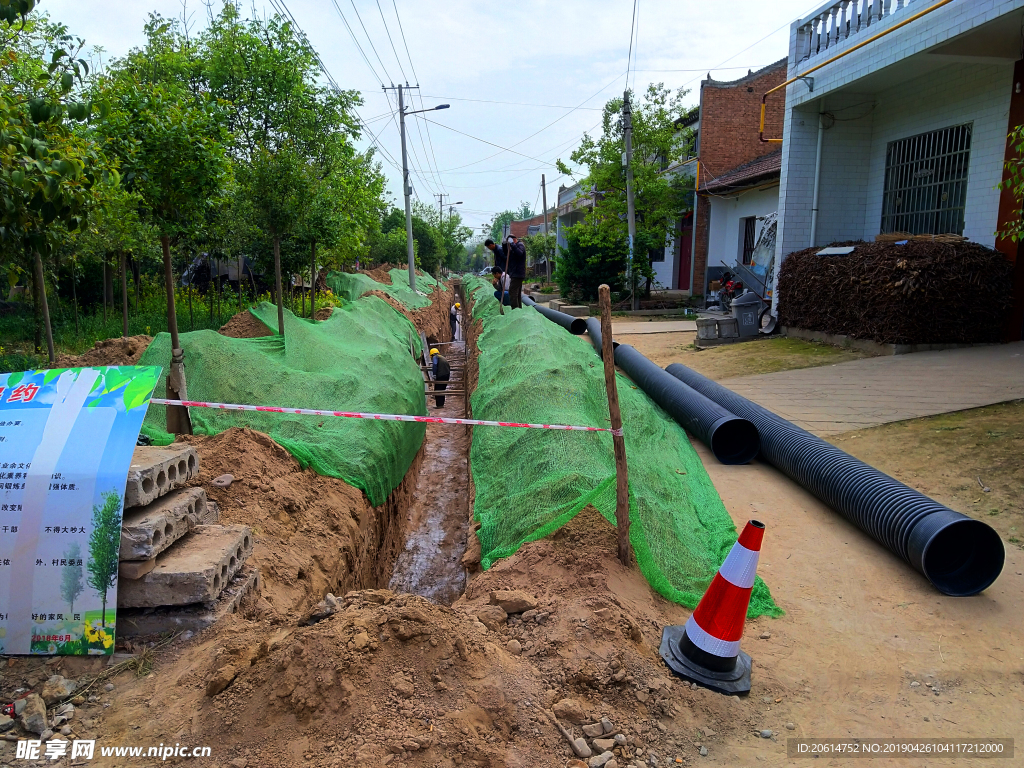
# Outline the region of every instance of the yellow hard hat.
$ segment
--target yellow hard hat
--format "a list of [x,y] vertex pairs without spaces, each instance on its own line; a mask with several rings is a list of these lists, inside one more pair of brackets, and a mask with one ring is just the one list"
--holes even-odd
[[457,302],[456,302],[454,306],[457,308],[461,308],[461,304]]
[[439,354],[439,352],[437,348],[431,348],[429,352],[431,356]]

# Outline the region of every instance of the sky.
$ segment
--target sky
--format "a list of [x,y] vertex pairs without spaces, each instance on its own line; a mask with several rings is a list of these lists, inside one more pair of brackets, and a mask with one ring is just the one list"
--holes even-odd
[[[437,206],[439,192],[446,206],[457,203],[465,223],[478,231],[496,213],[524,202],[541,212],[541,174],[545,174],[549,207],[556,204],[558,186],[574,183],[556,171],[555,159],[567,160],[583,134],[599,127],[602,104],[621,93],[628,82],[639,93],[651,82],[690,89],[688,101],[697,104],[700,79],[731,80],[787,56],[790,23],[820,6],[807,0],[714,0],[519,0],[513,3],[479,0],[282,0],[318,52],[326,68],[342,88],[360,90],[364,104],[357,110],[378,143],[392,201],[401,207],[401,150],[394,92],[382,92],[382,84],[420,84],[409,110],[449,103],[451,108],[408,118],[409,159],[415,198]],[[102,46],[105,61],[143,43],[143,26],[149,13],[188,18],[197,30],[206,24],[207,6],[196,0],[105,0],[94,4],[76,0],[43,0],[39,6],[91,45]],[[247,11],[270,15],[281,0],[243,0]]]

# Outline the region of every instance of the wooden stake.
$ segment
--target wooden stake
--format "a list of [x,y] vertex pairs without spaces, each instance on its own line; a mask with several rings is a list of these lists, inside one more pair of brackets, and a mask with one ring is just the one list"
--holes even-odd
[[631,550],[629,540],[629,509],[627,464],[624,438],[621,434],[622,424],[615,375],[615,367],[612,334],[610,292],[609,285],[603,284],[599,287],[599,302],[601,313],[602,354],[612,430],[620,434],[613,433],[613,440],[616,470],[616,520],[618,540],[618,558],[623,565],[629,566],[631,562]]

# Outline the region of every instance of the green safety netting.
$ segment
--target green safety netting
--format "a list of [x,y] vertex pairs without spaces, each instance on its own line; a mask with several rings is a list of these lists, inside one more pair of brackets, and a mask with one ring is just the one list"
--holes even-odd
[[[683,428],[620,373],[617,382],[626,440],[630,495],[630,537],[640,570],[653,588],[666,598],[694,608],[737,538],[736,529]],[[616,499],[614,454],[611,434],[527,429],[477,428],[472,432],[471,463],[476,492],[474,514],[479,523],[484,567],[515,552],[523,543],[550,535],[590,503],[614,526]],[[466,282],[474,297],[474,316],[484,323],[478,342],[479,380],[471,400],[474,419],[609,426],[609,415],[602,363],[586,337],[575,337],[528,307],[499,315],[491,284],[472,277]],[[781,614],[760,577],[754,586],[748,616]]]
[[335,294],[347,300],[354,301],[369,291],[374,290],[382,291],[396,300],[408,309],[421,309],[430,305],[429,293],[439,284],[434,278],[427,274],[417,272],[416,279],[417,290],[415,294],[410,288],[408,270],[396,268],[389,271],[392,281],[391,285],[380,283],[363,273],[329,272],[325,278],[326,284]]
[[[413,324],[379,297],[368,297],[335,309],[329,319],[314,324],[285,310],[285,335],[250,339],[233,339],[208,330],[186,333],[179,337],[185,356],[188,396],[192,400],[287,407],[420,415],[426,415],[422,374],[410,351],[411,342],[419,355],[421,346]],[[424,424],[332,417],[190,408],[194,433],[212,435],[233,427],[246,427],[268,434],[305,466],[322,475],[337,477],[364,491],[374,506],[382,504],[391,491],[400,484],[421,445],[425,432]],[[165,408],[152,406],[142,429],[156,444],[167,445],[174,437],[165,431]],[[171,358],[170,335],[160,332],[137,364],[167,366]],[[272,330],[277,328],[277,307],[265,301],[250,311]]]

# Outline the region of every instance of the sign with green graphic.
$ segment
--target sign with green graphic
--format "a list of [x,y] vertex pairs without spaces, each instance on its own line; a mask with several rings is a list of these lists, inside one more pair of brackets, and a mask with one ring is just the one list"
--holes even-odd
[[0,654],[87,655],[112,653],[116,623],[116,593],[123,500],[127,474],[145,413],[162,369],[158,367],[101,367],[19,372],[0,375]]

